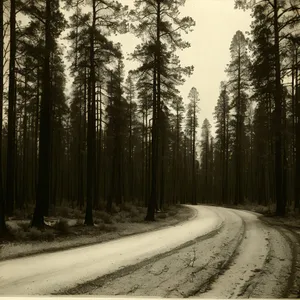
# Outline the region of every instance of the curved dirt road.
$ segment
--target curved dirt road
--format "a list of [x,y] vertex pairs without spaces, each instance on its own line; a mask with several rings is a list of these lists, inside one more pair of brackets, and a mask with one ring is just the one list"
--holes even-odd
[[276,229],[266,225],[259,220],[257,214],[217,207],[191,206],[197,213],[193,219],[179,225],[160,230],[124,238],[101,244],[65,251],[0,262],[0,295],[44,295],[54,293],[106,295],[150,296],[165,297],[228,298],[271,297],[276,298],[292,296],[299,290],[299,271],[297,263],[299,259],[299,245],[295,235],[289,231]]

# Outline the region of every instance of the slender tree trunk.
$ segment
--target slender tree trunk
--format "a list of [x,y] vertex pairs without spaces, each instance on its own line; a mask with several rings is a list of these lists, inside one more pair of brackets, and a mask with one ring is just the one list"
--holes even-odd
[[95,171],[94,165],[95,151],[94,147],[95,141],[95,111],[94,107],[95,103],[95,77],[94,54],[94,36],[96,21],[96,5],[94,0],[93,2],[93,24],[90,30],[90,69],[88,89],[88,121],[87,144],[87,200],[85,220],[85,224],[89,226],[93,226],[94,225],[92,212],[94,191],[94,179]]
[[51,83],[50,66],[51,44],[51,0],[46,0],[46,8],[45,39],[43,75],[43,90],[41,102],[40,124],[39,143],[39,159],[38,178],[37,191],[36,204],[32,220],[32,227],[44,227],[44,222],[45,208],[50,199],[49,200],[50,190],[50,180],[49,182],[51,154],[49,144],[51,145],[51,113],[52,109],[51,96]]
[[25,83],[25,95],[24,110],[23,129],[23,166],[22,191],[23,191],[21,197],[21,207],[19,208],[23,209],[24,207],[24,203],[27,203],[27,198],[28,184],[27,177],[28,179],[27,164],[27,149],[28,145],[27,140],[27,76],[26,74]]
[[36,103],[35,118],[35,122],[34,126],[35,130],[35,145],[34,149],[35,151],[34,155],[35,160],[34,177],[34,183],[35,199],[36,201],[37,195],[37,191],[38,171],[38,144],[39,128],[39,124],[40,104],[40,71],[38,66],[37,73],[37,86]]
[[195,205],[197,203],[196,198],[196,173],[195,169],[196,155],[196,117],[196,99],[194,99],[193,116],[193,124],[192,149],[192,189],[192,204],[194,204]]
[[[295,130],[296,132],[295,143],[296,147],[295,170],[295,189],[294,200],[295,204],[294,204],[296,211],[299,211],[300,205],[300,152],[300,96],[299,75],[298,70],[296,67],[295,82],[295,105],[296,119],[295,117],[296,122],[295,126],[296,126]],[[296,66],[298,63],[298,54],[296,51]]]
[[102,186],[101,183],[102,181],[100,175],[101,168],[102,162],[102,92],[101,85],[100,83],[99,90],[99,103],[97,108],[98,122],[98,143],[97,152],[98,156],[97,161],[97,175],[98,173],[97,180],[97,187],[96,185],[97,193],[97,203],[99,202],[100,198],[100,190]]
[[280,54],[280,43],[279,36],[278,13],[278,0],[274,0],[274,31],[275,65],[276,74],[275,83],[276,88],[275,97],[275,154],[275,177],[276,199],[276,215],[281,216],[285,216],[285,205],[286,201],[285,197],[285,193],[283,189],[283,177],[282,154],[282,97],[281,77]]
[[14,209],[15,195],[15,173],[14,175],[15,168],[14,164],[15,160],[15,130],[16,124],[15,111],[16,101],[15,97],[16,81],[15,75],[16,47],[16,0],[11,0],[10,15],[10,49],[9,72],[9,80],[8,103],[8,127],[7,154],[7,168],[6,191],[6,211],[8,215],[12,215]]
[[[133,201],[134,197],[133,196],[133,159],[132,140],[132,118],[133,114],[132,111],[132,96],[130,93],[130,100],[129,98],[130,104],[129,102],[130,107],[129,126],[129,192],[131,201]],[[131,90],[131,87],[130,88]],[[131,91],[130,92],[131,94]]]
[[7,229],[5,221],[5,204],[3,192],[3,174],[2,176],[3,169],[2,148],[2,138],[3,106],[3,91],[4,85],[3,87],[4,82],[3,77],[3,66],[4,58],[3,60],[4,50],[4,42],[3,35],[4,31],[3,26],[3,0],[0,0],[0,238],[7,230]]
[[237,107],[236,134],[236,182],[235,201],[235,205],[240,204],[238,203],[243,203],[244,199],[243,190],[243,183],[242,156],[242,144],[241,146],[242,140],[242,127],[243,123],[242,116],[242,109],[241,88],[241,63],[240,52],[239,50],[238,71],[238,92]]
[[163,130],[161,148],[161,170],[160,187],[160,202],[159,209],[162,210],[163,210],[165,193],[165,180],[164,176],[165,162],[165,128],[160,128]]

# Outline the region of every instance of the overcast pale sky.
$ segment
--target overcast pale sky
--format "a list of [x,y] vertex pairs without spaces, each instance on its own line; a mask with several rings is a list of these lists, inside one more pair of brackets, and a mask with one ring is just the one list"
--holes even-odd
[[[192,76],[187,79],[185,84],[180,88],[182,97],[187,101],[187,97],[190,90],[193,86],[198,89],[200,97],[200,106],[199,123],[201,127],[204,118],[208,118],[213,126],[213,113],[219,94],[219,90],[220,82],[226,78],[224,70],[230,59],[229,47],[233,36],[238,29],[244,32],[249,30],[251,20],[250,11],[234,10],[234,0],[186,0],[185,6],[181,8],[183,16],[190,16],[197,22],[193,32],[183,37],[191,43],[191,47],[179,53],[180,58],[183,65],[194,65],[194,72]],[[138,40],[130,34],[118,36],[117,40],[123,44],[124,53],[132,53]],[[124,5],[132,6],[133,0],[121,0]],[[130,62],[126,62],[126,71],[135,66]]]
[[[182,16],[191,16],[196,22],[193,32],[182,36],[191,43],[191,47],[178,53],[181,59],[182,65],[194,65],[194,74],[187,79],[184,85],[180,89],[182,96],[186,104],[189,92],[192,87],[196,87],[199,92],[200,98],[200,105],[199,121],[200,127],[198,131],[198,137],[200,134],[200,129],[203,121],[206,117],[212,125],[212,132],[214,135],[214,124],[213,113],[219,94],[220,81],[227,79],[224,71],[230,60],[230,56],[229,49],[232,38],[238,29],[244,32],[244,33],[250,29],[251,17],[249,11],[238,10],[234,9],[234,0],[186,0],[185,6],[181,8]],[[131,34],[126,34],[113,37],[113,41],[122,43],[125,56],[130,53],[132,53],[139,40]],[[135,68],[136,64],[131,61],[125,61],[125,71]],[[132,9],[134,0],[121,0],[122,4],[127,5]],[[68,87],[70,86],[71,82],[69,82]]]

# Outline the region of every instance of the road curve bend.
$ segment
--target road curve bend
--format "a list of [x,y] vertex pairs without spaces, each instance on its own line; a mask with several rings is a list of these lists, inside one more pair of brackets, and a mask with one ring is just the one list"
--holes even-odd
[[16,295],[82,294],[120,296],[149,296],[175,298],[195,297],[200,298],[276,298],[299,297],[300,262],[299,239],[295,234],[288,230],[267,225],[259,219],[259,215],[251,212],[210,206],[188,206],[196,212],[193,218],[178,225],[154,231],[122,238],[105,243],[58,252],[0,262],[0,295]]
[[125,268],[121,271],[98,279],[64,292],[68,294],[79,294],[125,296],[151,296],[167,298],[219,298],[223,299],[234,298],[299,298],[300,289],[299,280],[300,263],[299,240],[292,232],[267,225],[259,219],[259,215],[255,213],[218,207],[202,207],[201,210],[207,208],[215,212],[223,220],[223,224],[220,228],[201,238],[196,239],[190,244],[135,266]]
[[208,207],[190,206],[195,212],[195,216],[188,221],[175,226],[150,232],[122,238],[97,245],[87,246],[59,252],[43,254],[0,262],[0,295],[48,295],[56,291],[67,289],[77,285],[94,279],[101,276],[114,272],[127,266],[132,265],[159,254],[169,251],[185,243],[206,235],[222,226],[224,220],[217,211]]

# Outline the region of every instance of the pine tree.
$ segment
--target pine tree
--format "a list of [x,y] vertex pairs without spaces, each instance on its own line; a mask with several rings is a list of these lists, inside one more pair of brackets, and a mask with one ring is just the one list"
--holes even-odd
[[199,98],[199,94],[196,88],[194,86],[190,91],[188,97],[190,102],[189,102],[187,110],[187,115],[186,120],[187,124],[187,131],[189,138],[191,142],[191,175],[192,179],[191,186],[192,191],[191,196],[191,200],[192,204],[196,204],[197,203],[196,194],[196,138],[198,123],[198,115],[199,109],[198,104],[200,100]]
[[153,82],[152,89],[153,93],[152,114],[152,160],[151,158],[152,170],[151,189],[148,204],[148,211],[145,219],[149,221],[154,221],[154,216],[157,205],[156,200],[158,197],[158,176],[160,156],[159,145],[159,141],[161,121],[161,110],[163,106],[162,101],[162,83],[164,71],[164,64],[169,47],[173,52],[177,49],[184,49],[190,45],[182,41],[181,36],[182,31],[188,32],[190,28],[194,25],[194,21],[190,17],[179,18],[179,7],[183,5],[185,1],[175,2],[169,0],[165,1],[157,0],[146,0],[144,1],[135,1],[135,11],[131,12],[134,22],[133,27],[135,32],[138,37],[142,37],[145,32],[147,32],[147,39],[142,45],[137,47],[135,57],[145,56],[147,60],[143,61],[143,66],[139,69],[142,71],[152,70]]
[[282,52],[282,42],[287,34],[285,30],[288,26],[293,27],[299,25],[299,16],[298,12],[300,8],[298,1],[291,1],[267,0],[259,1],[237,0],[235,2],[237,8],[250,9],[255,10],[258,5],[266,12],[268,23],[265,23],[265,27],[271,26],[271,37],[274,50],[274,71],[275,83],[274,100],[275,104],[273,121],[274,127],[274,133],[275,143],[274,156],[275,164],[276,214],[281,216],[285,215],[287,199],[286,184],[285,154],[284,153],[286,146],[285,144],[284,129],[286,122],[284,116],[283,107],[285,107],[283,90],[281,81],[283,76],[283,69],[281,64]]
[[42,80],[42,91],[40,109],[39,151],[38,172],[36,204],[32,220],[32,226],[37,227],[44,227],[44,216],[48,214],[50,200],[51,186],[50,182],[51,164],[52,127],[53,103],[53,98],[51,84],[51,55],[55,49],[56,40],[62,31],[65,25],[63,16],[59,10],[59,1],[53,1],[47,0],[43,7],[33,5],[27,8],[27,14],[34,18],[36,14],[44,16],[44,42],[43,53]]
[[214,115],[216,120],[216,145],[215,147],[218,158],[215,160],[219,162],[217,175],[219,186],[220,194],[219,192],[220,200],[220,204],[227,204],[228,200],[228,175],[229,153],[229,97],[227,89],[227,83],[221,82],[220,93]]
[[5,216],[5,204],[3,192],[3,177],[2,172],[3,168],[2,161],[2,130],[3,110],[3,105],[4,83],[4,67],[3,69],[4,61],[4,25],[3,14],[4,10],[3,8],[4,4],[4,0],[1,0],[0,3],[0,237],[6,232],[7,228],[6,229]]
[[249,71],[250,61],[247,52],[247,42],[244,35],[241,31],[237,31],[232,40],[230,48],[231,56],[231,61],[226,71],[229,77],[228,88],[232,98],[232,102],[231,106],[235,109],[235,171],[235,204],[242,203],[244,202],[244,177],[243,179],[244,147],[243,143],[245,132],[245,128],[244,124],[248,98],[247,91],[249,76]]
[[210,196],[211,188],[211,154],[210,144],[211,140],[211,126],[208,120],[204,119],[201,130],[201,143],[200,147],[201,151],[201,173],[202,177],[201,184],[202,203],[209,203],[211,200]]

